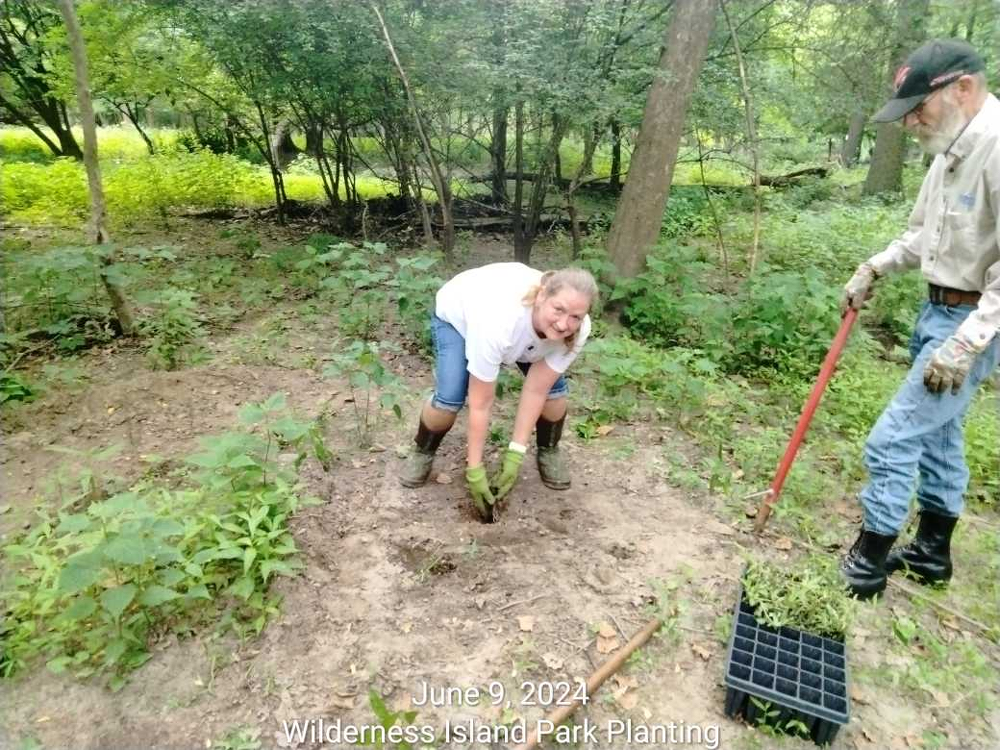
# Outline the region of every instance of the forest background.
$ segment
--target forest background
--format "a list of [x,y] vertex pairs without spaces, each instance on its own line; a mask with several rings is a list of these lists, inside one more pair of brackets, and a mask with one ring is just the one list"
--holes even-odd
[[[514,259],[540,267],[582,264],[602,281],[594,337],[575,371],[571,426],[575,460],[612,473],[652,461],[650,483],[668,487],[677,511],[715,518],[736,556],[752,548],[753,493],[766,487],[838,324],[841,289],[854,267],[901,232],[928,163],[900,128],[867,121],[891,91],[892,74],[908,52],[930,37],[964,37],[983,53],[992,85],[1000,81],[1000,7],[987,0],[760,1],[489,0],[97,0],[74,3],[9,0],[0,5],[0,265],[0,414],[4,423],[0,627],[0,689],[38,700],[82,680],[92,713],[114,712],[110,690],[144,696],[136,675],[170,643],[196,643],[206,659],[199,690],[167,707],[182,717],[159,741],[261,748],[274,739],[260,711],[233,720],[211,690],[215,678],[266,700],[279,693],[274,675],[236,678],[269,622],[289,617],[297,580],[326,563],[305,524],[366,515],[400,525],[396,502],[354,495],[392,471],[429,381],[428,312],[441,281],[473,264]],[[862,608],[855,710],[862,719],[890,692],[900,707],[886,727],[852,722],[844,743],[934,747],[997,744],[1000,580],[1000,410],[994,383],[984,387],[968,416],[969,510],[957,540],[960,575],[947,591],[897,593],[891,607]],[[828,565],[855,531],[864,437],[905,373],[907,340],[925,287],[915,273],[885,281],[854,333],[778,506],[766,552],[783,560],[812,554]],[[474,528],[412,547],[391,575],[403,593],[464,575],[492,553]],[[668,610],[676,629],[653,652],[671,661],[692,629],[716,633],[696,646],[719,659],[733,590]],[[89,188],[68,7],[77,15],[96,120],[101,202]],[[65,736],[24,699],[10,711],[11,745],[58,747]],[[669,580],[673,599],[728,567],[696,559],[632,571]],[[521,625],[514,643],[497,648],[524,675],[554,669]],[[351,708],[386,718],[393,683],[376,670]],[[520,381],[504,375],[492,444],[503,445]],[[746,744],[796,742],[733,725],[729,738]],[[441,525],[476,522],[453,508],[435,511]],[[722,700],[713,676],[700,682],[706,704]],[[140,728],[163,708],[130,706]],[[580,604],[584,632],[601,618]],[[96,734],[77,746],[100,746],[109,736]],[[377,617],[355,627],[376,635]]]

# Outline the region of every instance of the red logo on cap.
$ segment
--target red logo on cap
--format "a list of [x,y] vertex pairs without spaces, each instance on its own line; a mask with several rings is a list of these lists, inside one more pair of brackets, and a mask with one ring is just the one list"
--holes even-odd
[[895,76],[894,85],[895,90],[898,91],[901,87],[911,69],[909,66],[901,66],[898,70]]

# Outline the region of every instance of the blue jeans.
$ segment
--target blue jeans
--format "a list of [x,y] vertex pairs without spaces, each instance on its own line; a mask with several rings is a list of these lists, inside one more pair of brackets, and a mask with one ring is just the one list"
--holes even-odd
[[[467,397],[469,381],[468,362],[465,355],[465,339],[453,326],[432,314],[430,323],[435,356],[435,388],[431,404],[436,408],[457,413],[463,408]],[[561,374],[553,385],[548,395],[549,400],[565,397],[568,393],[568,383]],[[518,367],[526,374],[530,363],[517,362]]]
[[910,343],[911,366],[906,379],[876,423],[867,440],[864,456],[870,479],[860,495],[864,510],[864,526],[869,531],[885,535],[897,535],[905,522],[915,481],[919,475],[916,493],[921,508],[943,515],[957,517],[962,513],[969,475],[965,461],[962,422],[977,388],[1000,361],[1000,342],[996,338],[975,361],[958,394],[929,392],[923,384],[924,367],[935,349],[949,337],[975,308],[967,305],[953,306],[937,305],[924,301]]

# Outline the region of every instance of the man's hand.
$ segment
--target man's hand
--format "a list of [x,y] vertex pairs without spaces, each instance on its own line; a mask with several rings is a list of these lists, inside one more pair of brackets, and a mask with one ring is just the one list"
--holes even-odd
[[508,448],[504,455],[500,472],[494,479],[492,484],[496,489],[495,499],[499,501],[508,494],[515,484],[518,478],[520,469],[524,459],[525,454],[512,448]]
[[950,388],[953,394],[957,394],[964,382],[978,354],[971,342],[964,335],[957,333],[950,337],[933,353],[924,370],[924,383],[928,390],[934,393],[941,393]]
[[468,488],[474,504],[478,512],[484,521],[493,522],[493,510],[496,500],[490,490],[485,469],[482,465],[466,468],[466,479]]
[[877,278],[874,267],[866,261],[859,266],[852,277],[844,287],[844,294],[841,304],[841,311],[843,315],[850,308],[861,310],[865,304],[873,295],[872,286]]

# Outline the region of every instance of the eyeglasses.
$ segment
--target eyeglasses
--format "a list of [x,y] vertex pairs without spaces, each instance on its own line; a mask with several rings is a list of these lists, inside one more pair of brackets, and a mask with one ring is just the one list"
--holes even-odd
[[943,87],[936,89],[910,111],[906,113],[902,119],[904,122],[910,116],[919,117],[927,104],[940,92],[944,90],[948,86],[943,86]]

